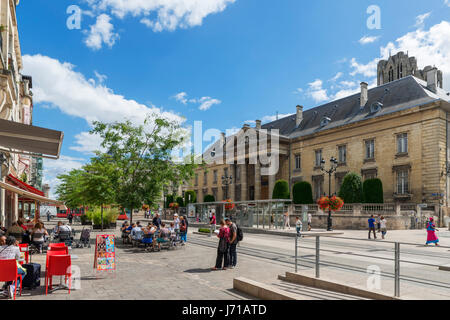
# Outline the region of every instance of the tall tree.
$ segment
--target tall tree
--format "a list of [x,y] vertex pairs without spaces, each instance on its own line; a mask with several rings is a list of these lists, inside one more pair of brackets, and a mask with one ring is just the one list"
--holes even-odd
[[71,208],[75,208],[86,205],[88,202],[86,198],[86,194],[84,192],[84,188],[82,182],[84,171],[77,169],[73,169],[69,173],[56,176],[60,180],[60,184],[56,187],[56,193],[59,200],[64,202],[67,207]]
[[186,181],[191,178],[196,166],[193,161],[188,161],[182,164],[177,164],[172,161],[172,151],[183,144],[186,138],[184,130],[178,124],[171,121],[153,116],[145,118],[144,125],[135,126],[129,121],[107,124],[99,122],[94,122],[94,127],[91,133],[99,135],[103,140],[101,146],[106,149],[109,156],[115,167],[114,175],[116,180],[116,202],[121,205],[131,210],[131,222],[134,208],[140,208],[142,204],[155,202],[160,199],[161,193],[164,186],[177,181]]

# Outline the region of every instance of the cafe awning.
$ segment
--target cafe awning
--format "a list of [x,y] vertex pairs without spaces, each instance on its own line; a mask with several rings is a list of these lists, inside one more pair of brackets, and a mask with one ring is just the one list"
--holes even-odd
[[21,196],[40,202],[45,203],[49,203],[62,204],[62,202],[60,201],[50,199],[43,196],[38,195],[35,193],[28,191],[24,190],[6,183],[0,181],[0,187],[6,190],[8,190]]
[[64,135],[63,132],[34,126],[6,120],[0,118],[0,151],[34,156],[53,159],[58,159],[60,155],[60,151]]

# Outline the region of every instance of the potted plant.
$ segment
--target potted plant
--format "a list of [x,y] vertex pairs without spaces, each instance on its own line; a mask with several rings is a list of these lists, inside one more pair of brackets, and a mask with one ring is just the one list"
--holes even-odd
[[92,225],[92,221],[90,219],[87,214],[82,215],[80,216],[81,224],[84,225]]

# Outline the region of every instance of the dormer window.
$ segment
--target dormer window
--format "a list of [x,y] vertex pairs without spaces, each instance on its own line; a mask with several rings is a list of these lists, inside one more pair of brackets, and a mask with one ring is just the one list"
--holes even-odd
[[328,117],[323,117],[320,124],[321,127],[325,126],[332,120]]
[[376,113],[380,111],[382,109],[383,105],[381,102],[376,102],[372,104],[370,108],[370,112],[372,113]]

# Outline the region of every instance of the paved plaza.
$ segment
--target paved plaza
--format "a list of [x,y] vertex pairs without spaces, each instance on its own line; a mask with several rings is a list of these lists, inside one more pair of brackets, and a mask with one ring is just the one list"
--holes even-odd
[[[80,268],[79,287],[68,294],[66,289],[57,289],[45,297],[44,278],[45,254],[34,255],[31,260],[42,265],[41,287],[32,291],[24,290],[19,300],[52,300],[56,299],[73,300],[109,300],[114,299],[159,300],[189,300],[216,300],[253,299],[232,289],[234,278],[242,277],[286,289],[286,285],[277,280],[277,276],[294,270],[294,238],[290,237],[265,234],[245,234],[244,241],[238,246],[238,267],[232,270],[220,271],[210,271],[216,259],[217,238],[194,234],[198,227],[190,226],[187,245],[175,250],[163,250],[159,252],[147,252],[142,248],[135,248],[121,243],[119,226],[116,230],[108,230],[103,233],[113,233],[118,237],[116,246],[117,270],[114,274],[104,275],[94,273],[93,266],[95,248],[71,248],[72,264]],[[380,288],[373,290],[393,296],[393,260],[394,254],[392,241],[408,242],[412,245],[402,245],[401,286],[402,298],[411,299],[450,299],[450,284],[448,271],[440,271],[436,266],[450,263],[450,253],[448,248],[423,247],[426,234],[424,230],[405,230],[400,231],[389,231],[387,240],[361,241],[367,238],[367,231],[342,231],[344,235],[331,238],[321,237],[321,278],[342,281],[356,287],[367,288],[367,267],[377,265],[381,272]],[[315,246],[315,238],[301,238],[299,249],[299,273],[314,276]],[[307,299],[339,299],[343,297],[298,287],[289,289],[301,294]],[[442,246],[450,246],[450,232],[442,229],[439,233]],[[94,243],[95,235],[102,232],[96,231],[91,233],[91,243]],[[59,219],[55,219],[46,226],[53,227]],[[74,227],[78,232],[82,229],[81,225],[75,223]],[[54,285],[59,283],[59,277],[54,277]],[[343,237],[362,239],[360,240],[339,239]],[[147,221],[140,217],[136,217],[135,221]],[[422,263],[419,265],[407,263],[408,261]]]

